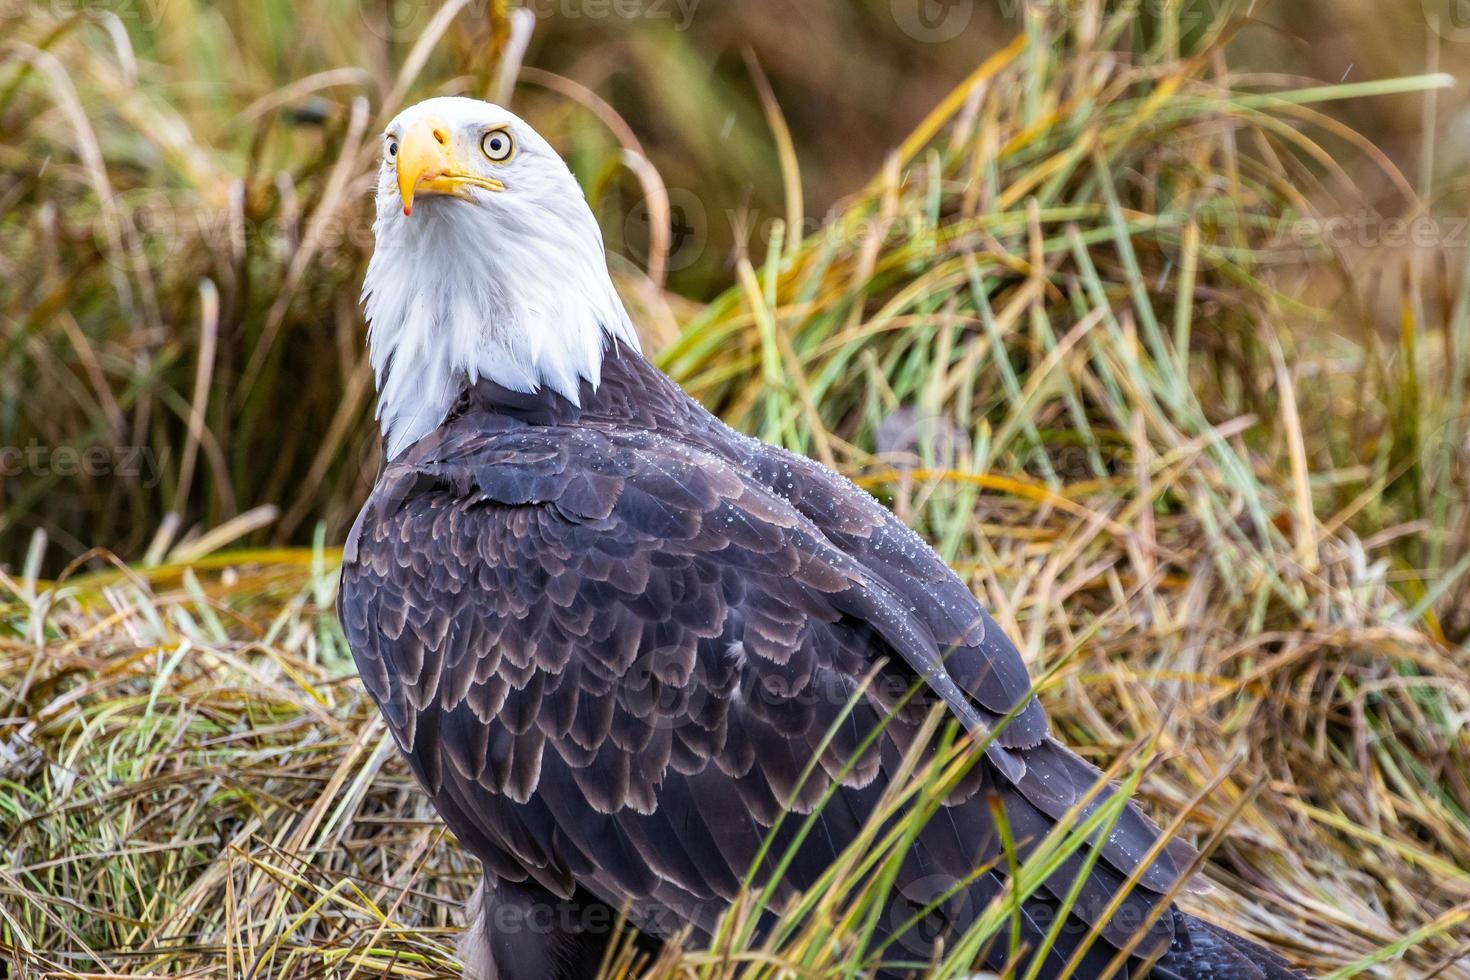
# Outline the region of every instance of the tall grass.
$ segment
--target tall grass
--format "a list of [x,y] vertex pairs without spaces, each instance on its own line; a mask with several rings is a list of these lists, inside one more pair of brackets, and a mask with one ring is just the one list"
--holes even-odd
[[[27,971],[140,975],[441,975],[472,871],[413,788],[357,683],[330,612],[336,542],[372,477],[377,455],[357,306],[375,131],[400,101],[442,90],[489,93],[519,73],[516,103],[567,150],[609,232],[621,280],[662,366],[737,426],[829,462],[887,500],[963,573],[1025,653],[1061,738],[1131,781],[1160,822],[1207,846],[1213,892],[1184,904],[1330,975],[1470,977],[1470,738],[1467,403],[1470,295],[1453,249],[1426,249],[1389,273],[1365,263],[1362,233],[1344,243],[1328,219],[1378,208],[1388,187],[1409,214],[1436,215],[1432,167],[1410,177],[1343,121],[1443,89],[1443,75],[1337,82],[1231,69],[1258,60],[1259,25],[1170,3],[1145,20],[1095,4],[1033,9],[914,115],[912,132],[867,129],[871,170],[839,199],[820,123],[788,101],[796,53],[693,70],[699,44],[744,19],[717,13],[692,36],[640,26],[608,42],[634,69],[597,75],[646,115],[638,136],[601,100],[539,67],[518,71],[510,18],[494,3],[386,33],[365,7],[203,6],[176,0],[149,31],[96,16],[25,19],[0,51],[0,161],[11,181],[0,193],[6,336],[0,442],[54,453],[6,487],[0,723],[0,943]],[[738,911],[714,950],[667,953],[655,977],[835,976],[872,965],[862,924],[902,835],[862,841],[775,939],[753,941]],[[138,446],[154,473],[61,474],[57,447]],[[557,64],[588,29],[537,22],[529,64]],[[1004,904],[936,970],[962,976],[980,943],[1006,937]],[[637,236],[671,218],[691,228],[645,250]],[[722,224],[726,191],[751,181],[750,206]],[[944,773],[929,768],[909,788],[922,797]],[[863,34],[833,10],[826,24],[846,38]],[[99,543],[133,562],[86,556]]]

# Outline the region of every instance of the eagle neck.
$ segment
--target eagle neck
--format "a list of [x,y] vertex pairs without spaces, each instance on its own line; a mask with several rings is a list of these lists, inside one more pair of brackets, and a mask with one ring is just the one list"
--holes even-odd
[[364,283],[370,354],[378,390],[378,416],[390,460],[441,425],[464,392],[487,380],[507,392],[533,394],[546,389],[575,404],[599,386],[603,362],[612,349],[638,349],[638,338],[609,274],[599,233],[590,211],[579,198],[563,213],[512,227],[508,216],[453,199],[426,198],[407,219],[380,195],[375,250]]
[[581,425],[643,428],[677,432],[703,428],[709,415],[637,350],[621,344],[610,344],[604,353],[597,384],[584,380],[574,400],[545,385],[531,392],[521,392],[486,378],[465,387],[446,419],[446,425],[468,425],[479,428],[492,428],[504,425]]

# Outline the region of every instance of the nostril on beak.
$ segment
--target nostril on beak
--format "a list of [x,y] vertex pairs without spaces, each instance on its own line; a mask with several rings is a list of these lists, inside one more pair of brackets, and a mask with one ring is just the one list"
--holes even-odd
[[436,127],[432,131],[434,137],[439,144],[443,145],[447,143],[447,135],[444,130]]

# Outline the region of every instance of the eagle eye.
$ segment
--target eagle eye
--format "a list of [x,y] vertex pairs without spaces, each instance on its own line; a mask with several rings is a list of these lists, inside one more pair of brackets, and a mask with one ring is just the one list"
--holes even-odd
[[496,162],[505,162],[513,155],[515,147],[511,134],[506,129],[496,129],[488,132],[482,137],[481,146],[484,153],[489,160]]

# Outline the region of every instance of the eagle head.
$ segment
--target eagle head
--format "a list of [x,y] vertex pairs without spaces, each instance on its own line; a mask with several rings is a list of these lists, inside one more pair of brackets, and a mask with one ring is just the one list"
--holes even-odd
[[577,180],[551,145],[523,120],[500,106],[467,98],[441,96],[404,109],[384,130],[376,191],[375,249],[363,284],[370,350],[379,396],[378,413],[390,459],[439,425],[461,390],[484,378],[521,393],[548,390],[577,402],[583,384],[598,385],[603,356],[609,342],[638,347],[636,334],[609,276],[601,232]]

